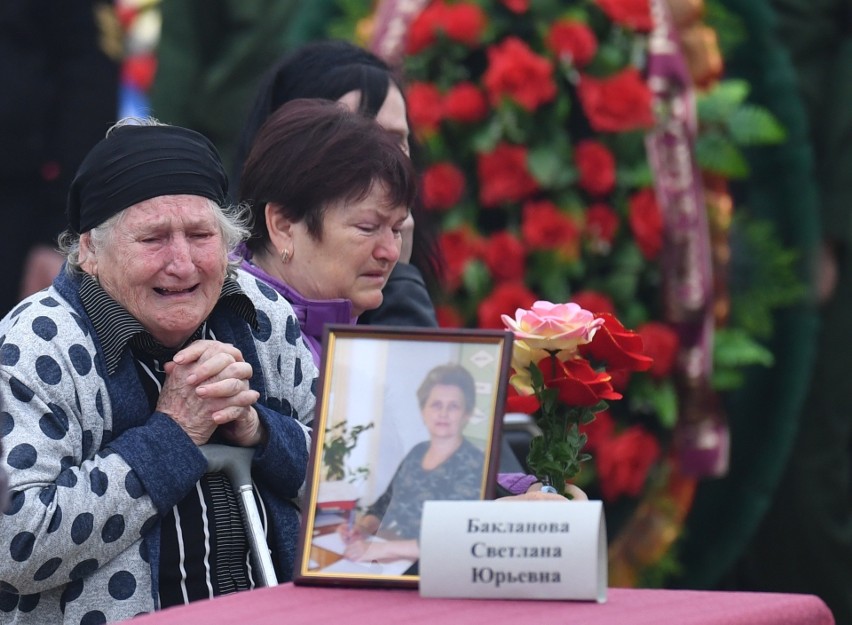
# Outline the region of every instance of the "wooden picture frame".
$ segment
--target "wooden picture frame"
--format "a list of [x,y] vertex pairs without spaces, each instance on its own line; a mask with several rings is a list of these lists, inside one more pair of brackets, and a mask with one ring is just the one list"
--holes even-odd
[[511,332],[496,330],[457,330],[341,325],[326,327],[302,517],[294,580],[295,584],[401,587],[416,587],[420,515],[424,500],[472,500],[493,498],[497,470],[500,436],[513,339]]

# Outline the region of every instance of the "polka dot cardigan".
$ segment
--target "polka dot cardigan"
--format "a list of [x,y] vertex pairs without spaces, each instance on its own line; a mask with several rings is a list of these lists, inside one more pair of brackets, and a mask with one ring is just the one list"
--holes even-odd
[[[9,477],[9,504],[0,522],[0,622],[95,624],[125,619],[156,609],[159,554],[159,519],[192,489],[206,469],[206,461],[192,442],[168,416],[156,412],[151,415],[130,354],[125,352],[116,371],[108,376],[98,340],[77,296],[79,281],[62,273],[51,288],[31,296],[0,322],[0,435],[3,441],[2,467]],[[268,289],[260,290],[253,277],[239,272],[238,282],[257,307],[258,326],[253,329],[224,307],[217,308],[209,321],[218,339],[236,345],[255,369],[252,385],[262,395],[256,410],[270,432],[268,444],[256,452],[253,468],[255,479],[270,512],[270,548],[282,580],[291,577],[299,519],[294,501],[305,478],[309,441],[308,429],[315,402],[316,367],[300,336],[298,323],[289,304]]]

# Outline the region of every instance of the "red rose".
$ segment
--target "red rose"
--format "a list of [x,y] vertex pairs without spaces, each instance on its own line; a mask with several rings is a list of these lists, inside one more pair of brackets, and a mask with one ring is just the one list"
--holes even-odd
[[629,206],[628,220],[637,245],[644,257],[648,260],[654,260],[659,254],[662,249],[663,241],[663,221],[661,212],[653,189],[647,188],[637,192],[630,197],[628,202]]
[[597,450],[595,461],[604,500],[613,501],[623,495],[634,497],[640,494],[648,475],[649,470],[660,456],[660,447],[655,437],[638,426],[632,426],[622,433],[601,442]]
[[495,281],[519,280],[523,278],[525,270],[525,249],[522,243],[513,235],[505,231],[501,231],[490,237],[485,243],[482,257]]
[[540,401],[533,395],[520,395],[514,387],[510,384],[507,388],[507,393],[505,409],[506,412],[514,412],[528,414],[534,414],[540,407]]
[[442,96],[434,84],[422,82],[414,82],[407,87],[407,101],[410,120],[418,133],[431,134],[436,130],[441,120],[441,108]]
[[405,47],[406,53],[411,55],[416,54],[434,43],[437,38],[436,36],[439,26],[445,19],[443,15],[447,7],[442,0],[437,0],[422,10],[416,18],[412,21],[407,33]]
[[591,290],[585,290],[577,293],[571,297],[571,301],[586,310],[596,314],[605,313],[615,315],[616,311],[611,299],[607,295]]
[[611,247],[612,242],[618,229],[619,221],[617,213],[608,205],[601,203],[592,204],[587,210],[586,215],[585,233],[596,252],[607,253]]
[[516,37],[508,37],[500,43],[487,48],[488,65],[483,75],[483,82],[491,103],[496,106],[503,96],[507,96],[528,111],[534,111],[542,104],[552,101],[558,92],[553,77],[553,66],[549,60],[534,53],[526,43]]
[[652,108],[652,94],[637,69],[630,67],[608,78],[599,79],[584,74],[579,84],[578,93],[583,108],[593,129],[599,132],[620,132],[650,128],[654,123]]
[[426,209],[440,211],[444,211],[455,205],[461,199],[465,186],[464,174],[453,164],[446,162],[431,165],[423,174],[422,183],[423,202]]
[[538,363],[544,378],[544,383],[547,388],[557,388],[560,401],[570,406],[593,407],[602,400],[617,400],[622,398],[621,394],[615,392],[610,382],[610,375],[604,371],[596,371],[585,359],[575,359],[562,362],[553,356]]
[[594,58],[597,51],[597,40],[592,30],[587,27],[584,23],[568,19],[562,19],[554,23],[548,31],[545,42],[547,46],[560,60],[569,62],[579,69],[585,66]]
[[453,87],[444,95],[443,106],[443,114],[446,119],[463,123],[476,123],[485,118],[488,112],[488,105],[484,95],[479,88],[470,82],[460,82]]
[[642,337],[624,327],[616,317],[607,313],[598,313],[595,317],[604,319],[604,324],[598,328],[591,342],[578,347],[582,356],[606,363],[607,369],[627,369],[633,371],[641,371],[649,369],[653,363],[652,359],[644,353]]
[[522,14],[526,12],[529,8],[530,0],[501,0],[502,4],[511,11],[517,14]]
[[449,39],[459,42],[468,46],[473,46],[480,43],[487,21],[484,11],[478,5],[467,3],[459,3],[446,7],[442,20],[439,26],[446,34]]
[[447,305],[440,305],[435,308],[436,317],[439,327],[446,328],[460,328],[464,326],[462,315],[454,308]]
[[469,228],[463,227],[455,230],[445,231],[440,234],[438,244],[445,263],[444,272],[445,283],[451,291],[458,288],[463,274],[468,262],[479,255],[481,244],[481,238]]
[[648,373],[656,379],[666,378],[672,371],[676,360],[679,348],[679,338],[676,332],[668,325],[658,322],[648,322],[637,328],[637,332],[643,339],[645,353],[653,359],[653,364]]
[[490,295],[483,299],[478,305],[478,327],[482,328],[501,329],[505,328],[500,315],[521,308],[529,309],[538,298],[521,282],[505,282],[496,286]]
[[579,427],[580,432],[586,434],[588,438],[585,448],[588,452],[593,452],[613,436],[615,428],[615,422],[609,410],[605,410],[595,414],[594,420],[586,424],[581,424]]
[[641,32],[650,32],[653,28],[653,22],[649,0],[595,0],[596,3],[607,16],[614,22]]
[[577,144],[574,154],[574,159],[579,171],[579,179],[578,183],[581,189],[593,196],[600,196],[611,192],[615,184],[615,160],[609,149],[599,142],[594,140],[583,140]]
[[548,200],[526,202],[523,208],[521,230],[524,242],[530,249],[552,249],[557,250],[568,258],[577,258],[579,254],[579,245],[580,229],[572,217],[560,211],[554,203]]
[[480,185],[479,198],[482,205],[486,207],[493,207],[505,202],[521,201],[539,189],[538,184],[528,171],[527,166],[527,147],[502,143],[497,146],[493,152],[479,155],[477,162],[477,171]]

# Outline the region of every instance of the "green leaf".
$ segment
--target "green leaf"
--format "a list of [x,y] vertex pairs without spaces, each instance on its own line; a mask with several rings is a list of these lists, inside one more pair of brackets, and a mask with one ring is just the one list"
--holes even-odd
[[[566,96],[565,97],[557,96],[553,110],[553,116],[555,117],[555,121],[554,125],[558,125],[560,120],[567,120],[572,108],[572,103],[570,98]],[[567,136],[562,135],[558,135],[567,142]]]
[[609,135],[606,142],[619,164],[641,164],[647,162],[647,155],[645,139],[646,135],[641,131],[628,131]]
[[372,10],[370,4],[360,0],[335,0],[335,4],[337,16],[330,23],[328,29],[328,34],[331,38],[340,39],[354,39],[356,32],[357,23],[371,14]]
[[568,186],[576,180],[578,174],[571,163],[561,155],[559,151],[549,146],[537,146],[529,151],[527,161],[531,173],[543,188],[551,188]]
[[733,79],[719,81],[711,90],[699,94],[696,101],[698,118],[701,123],[715,123],[724,122],[745,100],[749,92],[749,86],[746,81]]
[[[605,400],[600,400],[596,405],[592,407],[588,410],[593,416],[597,413],[601,412],[608,409],[609,405]],[[590,421],[594,419],[592,418]]]
[[738,148],[727,138],[716,132],[710,132],[699,135],[696,141],[696,158],[700,168],[704,171],[735,179],[741,179],[747,177],[749,173],[749,169],[746,159]]
[[501,99],[500,103],[494,109],[495,114],[494,119],[499,123],[501,136],[510,142],[517,144],[529,144],[529,139],[523,121],[529,118],[529,113],[525,110],[511,98],[505,95]]
[[616,177],[618,184],[624,187],[636,187],[638,188],[650,186],[654,180],[653,174],[650,165],[647,161],[643,161],[629,168],[618,167]]
[[631,411],[638,413],[653,413],[661,426],[667,429],[673,428],[677,421],[679,412],[677,394],[673,381],[669,378],[658,382],[647,375],[635,375],[631,381],[629,391],[626,395],[629,401]]
[[808,288],[800,272],[802,268],[800,250],[785,247],[780,239],[773,222],[763,219],[747,219],[747,208],[741,206],[732,224],[730,235],[734,252],[732,257],[729,284],[731,299],[731,326],[739,327],[758,339],[768,339],[773,333],[775,310],[800,303],[808,292]]
[[536,363],[530,363],[528,367],[533,387],[536,388],[541,388],[543,385],[543,376],[540,369]]
[[666,379],[657,384],[656,391],[652,396],[652,402],[656,412],[658,421],[665,428],[670,429],[674,427],[677,421],[678,415],[678,402],[677,393],[671,379]]
[[753,105],[744,105],[733,112],[727,120],[727,124],[732,140],[739,145],[747,146],[761,144],[780,143],[785,139],[786,133],[784,129],[770,112],[764,108]]
[[462,280],[465,287],[472,295],[478,299],[482,299],[487,295],[491,288],[491,283],[490,274],[486,266],[478,259],[472,261],[467,264],[464,270]]
[[492,117],[487,124],[480,128],[476,132],[471,138],[471,143],[475,152],[482,153],[489,153],[493,151],[496,146],[503,137],[503,128],[500,120],[496,117]]
[[733,50],[746,40],[748,33],[741,15],[727,8],[723,3],[716,0],[708,0],[705,4],[705,11],[704,20],[716,33],[722,57],[726,59],[730,57]]
[[534,14],[540,19],[551,21],[560,14],[563,7],[563,2],[560,0],[531,0],[529,9],[530,13]]
[[735,390],[741,387],[745,382],[745,377],[743,372],[739,370],[716,366],[713,371],[711,378],[711,385],[714,390],[722,392]]
[[603,284],[604,291],[616,302],[631,302],[635,297],[639,281],[640,273],[644,265],[644,259],[635,244],[624,244],[614,253],[612,270],[604,277]]
[[555,417],[556,409],[559,404],[558,393],[556,389],[546,388],[540,392],[540,398],[542,407],[541,412],[550,418],[550,423],[545,425],[549,425],[560,426]]
[[772,352],[756,341],[745,331],[740,328],[720,328],[715,332],[714,341],[714,369],[712,383],[714,388],[721,391],[732,390],[740,387],[744,381],[743,368],[750,365],[758,365],[768,367],[774,365],[774,357]]
[[720,328],[715,331],[714,350],[714,365],[721,367],[741,367],[749,365],[760,365],[768,367],[774,365],[774,357],[771,351],[753,339],[748,333],[738,328]]
[[598,53],[593,59],[590,68],[595,74],[599,73],[605,75],[610,73],[623,66],[624,62],[624,57],[621,51],[617,47],[604,42],[598,46]]

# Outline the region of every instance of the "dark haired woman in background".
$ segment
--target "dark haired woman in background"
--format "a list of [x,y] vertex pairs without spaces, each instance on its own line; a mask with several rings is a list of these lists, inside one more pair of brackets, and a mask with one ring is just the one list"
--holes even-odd
[[[260,88],[244,127],[235,159],[235,181],[241,179],[244,164],[258,131],[268,117],[286,102],[301,98],[317,98],[341,102],[353,110],[374,119],[394,136],[407,155],[410,151],[409,130],[406,105],[401,82],[383,61],[368,51],[345,41],[320,41],[304,45],[287,55],[270,70]],[[378,309],[368,311],[359,318],[359,323],[433,327],[437,325],[434,307],[427,291],[427,281],[432,284],[441,266],[427,219],[419,213],[417,205],[412,205],[413,218],[409,217],[401,230],[402,242],[400,257],[384,289],[383,303]],[[240,195],[245,195],[240,182]]]
[[340,102],[304,99],[291,101],[278,109],[261,127],[245,163],[239,199],[250,203],[254,217],[251,237],[242,249],[244,268],[290,302],[296,311],[304,338],[319,365],[323,326],[328,323],[349,323],[383,303],[383,289],[400,256],[403,226],[416,196],[416,172],[397,139],[371,119],[353,112]]

